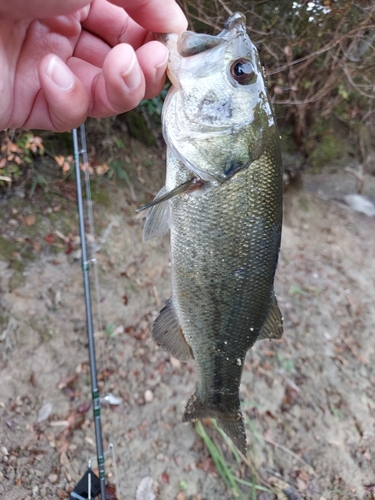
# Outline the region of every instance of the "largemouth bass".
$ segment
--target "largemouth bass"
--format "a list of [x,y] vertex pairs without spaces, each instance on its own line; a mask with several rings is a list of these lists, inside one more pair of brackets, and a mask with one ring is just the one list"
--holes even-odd
[[213,417],[241,451],[246,452],[246,437],[239,399],[239,388],[246,352],[260,338],[280,338],[282,334],[282,318],[276,302],[273,285],[280,244],[282,213],[282,172],[278,133],[268,96],[257,50],[246,33],[245,16],[236,12],[228,19],[222,32],[216,36],[185,32],[181,35],[165,35],[164,40],[170,51],[168,74],[172,84],[163,108],[163,133],[167,146],[166,184],[149,207],[143,233],[144,241],[171,231],[172,296],[153,325],[152,336],[158,345],[180,360],[194,358],[198,371],[198,388],[187,404],[183,420],[188,421],[204,417]]

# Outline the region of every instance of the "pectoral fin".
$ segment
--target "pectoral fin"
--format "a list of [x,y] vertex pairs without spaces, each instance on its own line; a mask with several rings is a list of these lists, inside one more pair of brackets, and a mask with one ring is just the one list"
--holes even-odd
[[166,303],[166,306],[162,309],[159,315],[155,321],[152,330],[152,337],[156,344],[177,359],[184,361],[193,358],[193,353],[183,334],[175,308],[171,297]]
[[165,186],[161,189],[152,202],[136,210],[138,212],[151,208],[157,205],[165,202],[177,195],[185,192],[189,190],[196,180],[195,178],[192,178],[173,189],[167,193],[166,192]]
[[136,210],[138,212],[148,209],[145,223],[143,231],[143,240],[147,241],[153,238],[165,235],[169,230],[169,205],[168,201],[172,198],[178,195],[189,192],[190,193],[205,187],[206,182],[198,177],[194,177],[167,192],[165,186],[161,189],[152,202]]
[[259,336],[257,340],[268,339],[279,339],[282,337],[283,329],[283,319],[281,313],[279,309],[275,295],[273,294],[269,311],[268,315],[262,328]]
[[[169,230],[169,204],[166,200],[165,202],[159,202],[150,207],[147,213],[142,235],[143,235],[143,240],[147,241],[153,238],[158,237],[164,236]],[[155,201],[163,197],[165,193],[165,187],[163,187],[156,196]]]

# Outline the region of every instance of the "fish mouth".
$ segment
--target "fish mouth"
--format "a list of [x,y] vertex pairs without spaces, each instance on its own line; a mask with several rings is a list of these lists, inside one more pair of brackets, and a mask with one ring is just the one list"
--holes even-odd
[[188,57],[202,53],[223,43],[224,39],[212,35],[196,33],[191,31],[185,31],[177,38],[177,34],[155,34],[156,39],[168,47],[172,44],[176,44],[176,49],[180,57]]
[[178,52],[181,57],[189,57],[204,52],[221,44],[225,41],[224,40],[212,35],[204,34],[198,34],[190,31],[186,31],[182,33],[177,42],[177,48]]
[[246,25],[246,19],[245,15],[239,12],[236,12],[230,16],[224,25],[224,30],[217,36],[221,36],[225,31],[230,31],[237,28],[242,25],[244,28]]
[[[246,31],[246,18],[241,12],[236,12],[229,17],[224,26],[224,30],[217,35],[213,35],[191,32],[193,31],[185,31],[177,39],[176,47],[178,54],[182,57],[190,57],[204,52],[224,43],[228,38],[233,37],[233,32],[242,32]],[[175,43],[175,35],[171,34],[156,34],[156,39],[168,46],[172,39]]]

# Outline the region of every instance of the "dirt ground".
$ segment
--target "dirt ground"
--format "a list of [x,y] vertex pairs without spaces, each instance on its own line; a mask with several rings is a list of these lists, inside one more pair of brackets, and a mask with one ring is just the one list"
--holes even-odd
[[[305,179],[305,190],[286,192],[281,258],[276,279],[276,294],[286,321],[283,340],[258,342],[246,357],[241,394],[250,446],[248,456],[253,472],[244,464],[235,473],[270,491],[244,489],[244,498],[340,500],[370,498],[375,489],[375,336],[375,219],[351,211],[338,201],[343,194],[355,191],[355,181],[349,174],[329,171]],[[58,224],[65,211],[58,199],[47,208],[42,204],[21,202],[17,196],[1,202],[0,289],[0,416],[0,497],[9,500],[39,498],[66,498],[86,469],[87,460],[95,456],[81,267],[74,244],[74,216],[66,227]],[[134,214],[146,191],[110,186],[110,206],[94,205],[97,231],[103,240],[97,256],[104,330],[95,334],[101,395],[112,393],[120,404],[102,406],[103,440],[114,444],[119,482],[116,490],[122,500],[220,500],[235,498],[222,481],[202,441],[191,424],[181,423],[184,407],[196,384],[195,363],[179,363],[157,348],[149,339],[150,326],[170,293],[168,239],[141,243],[142,214]],[[231,466],[236,462],[209,421],[205,427]],[[145,189],[155,193],[162,184],[162,173],[151,181],[143,169]],[[109,483],[114,481],[115,469],[110,455],[106,463]],[[375,199],[371,179],[366,179],[365,194]],[[3,243],[12,241],[10,252]],[[33,257],[26,260],[27,248]]]

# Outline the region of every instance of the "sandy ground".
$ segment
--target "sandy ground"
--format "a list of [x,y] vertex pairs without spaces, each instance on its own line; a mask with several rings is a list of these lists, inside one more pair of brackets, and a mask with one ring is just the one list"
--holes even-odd
[[[276,281],[276,293],[286,321],[283,340],[258,342],[246,358],[241,394],[250,446],[248,457],[253,467],[253,477],[245,463],[236,474],[270,491],[244,489],[244,498],[273,499],[369,499],[375,489],[375,393],[375,307],[375,220],[349,210],[337,202],[336,187],[352,192],[355,184],[343,174],[327,174],[305,180],[309,190],[287,192],[281,256]],[[102,408],[103,433],[106,449],[109,442],[114,444],[119,481],[117,490],[122,500],[133,499],[142,500],[210,500],[235,498],[222,481],[202,441],[192,425],[181,422],[184,407],[196,384],[195,363],[181,363],[172,359],[149,340],[150,325],[170,293],[168,239],[143,244],[141,239],[142,217],[134,213],[134,203],[119,189],[111,189],[111,208],[95,207],[100,232],[106,236],[97,257],[101,288],[101,305],[105,331],[97,333],[96,344],[101,394],[113,393],[122,403]],[[53,252],[44,245],[34,244],[35,258],[23,269],[22,278],[15,280],[14,255],[0,258],[0,416],[0,497],[9,500],[36,498],[66,498],[83,473],[89,458],[95,455],[81,269],[75,253]],[[14,212],[12,199],[2,203],[2,238],[17,239],[17,227],[33,210],[26,208]],[[206,422],[206,428],[224,454],[229,465],[236,463],[216,431]],[[106,464],[110,484],[114,479],[114,467],[110,456]],[[47,223],[38,219],[34,225]],[[46,234],[54,230],[46,226]]]

